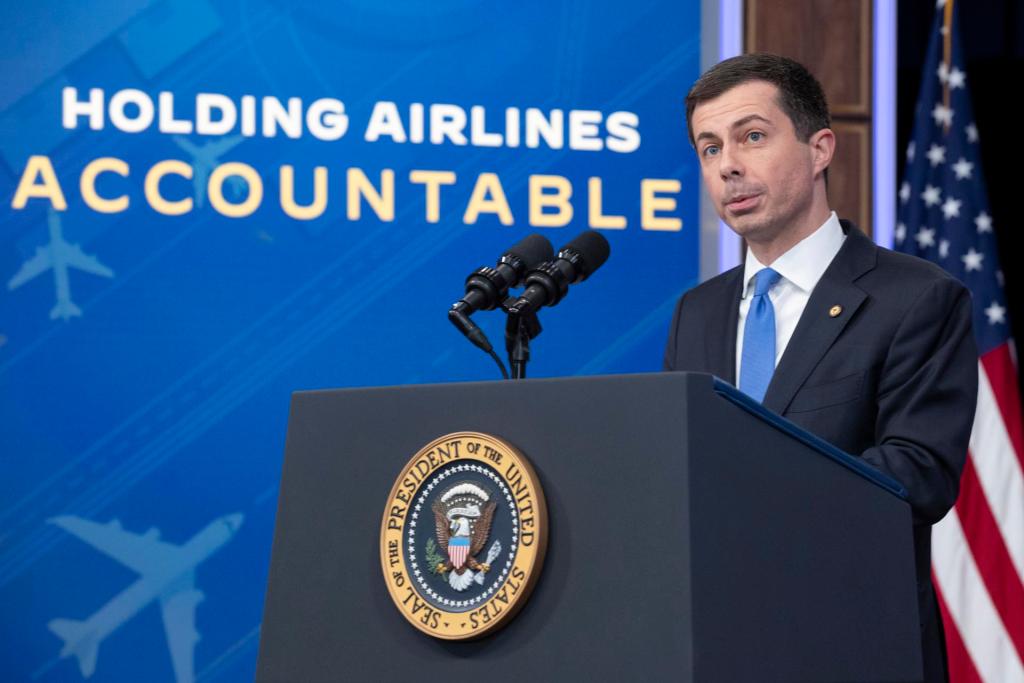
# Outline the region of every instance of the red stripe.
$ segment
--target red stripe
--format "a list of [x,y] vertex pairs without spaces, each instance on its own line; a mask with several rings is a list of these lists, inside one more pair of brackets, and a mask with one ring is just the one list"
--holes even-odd
[[1011,355],[1009,343],[1005,343],[981,356],[981,362],[1000,410],[1010,440],[1022,469],[1024,469],[1024,429],[1022,429],[1022,410],[1016,368]]
[[962,475],[960,495],[955,505],[969,547],[982,579],[1009,636],[1022,660],[1024,659],[1024,585],[1014,566],[1006,545],[987,500],[969,453]]
[[933,574],[933,581],[944,627],[950,683],[984,683],[981,678],[967,650],[955,623],[952,619],[947,608],[942,592]]

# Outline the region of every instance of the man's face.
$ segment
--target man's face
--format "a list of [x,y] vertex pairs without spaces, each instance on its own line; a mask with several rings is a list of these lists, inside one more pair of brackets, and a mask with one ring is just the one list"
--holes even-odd
[[811,145],[798,139],[791,121],[777,103],[778,89],[772,84],[762,81],[752,81],[734,87],[718,97],[698,105],[692,115],[692,128],[705,184],[720,216],[735,232],[754,243],[770,243],[786,232],[801,230],[810,218],[814,189],[815,155]]

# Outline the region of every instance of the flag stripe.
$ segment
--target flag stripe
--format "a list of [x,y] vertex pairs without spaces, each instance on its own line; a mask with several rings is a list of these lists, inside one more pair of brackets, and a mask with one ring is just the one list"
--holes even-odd
[[1022,409],[1017,380],[1017,369],[1011,353],[1010,343],[1004,343],[981,356],[981,362],[988,379],[1020,467],[1024,470],[1024,434],[1022,428]]
[[[985,495],[1007,547],[1017,573],[1024,577],[1024,476],[1011,444],[1009,434],[996,401],[987,373],[983,365],[979,374],[978,404],[970,442],[973,463]],[[1024,610],[1019,604],[1017,610]]]
[[967,286],[973,301],[973,330],[979,351],[979,392],[967,463],[961,477],[961,493],[953,511],[933,529],[932,570],[945,603],[951,683],[1024,681],[1024,468],[1024,427],[1006,300],[980,158],[979,137],[967,84],[969,79],[957,26],[956,8],[970,8],[970,4],[939,0],[919,89],[912,140],[908,147],[894,242],[897,249],[933,261]]
[[968,550],[958,515],[954,509],[933,528],[933,570],[944,595],[951,619],[983,680],[1004,683],[1024,683],[1024,666],[1008,636],[989,595],[982,582],[973,558]]
[[1014,605],[1024,605],[1024,585],[1014,568],[1005,543],[1000,533],[977,476],[972,457],[968,457],[961,480],[961,492],[955,507],[964,531],[965,538],[983,581],[1003,622],[1009,636],[1015,645],[1019,656],[1024,660],[1024,611],[1014,609]]
[[937,598],[943,623],[947,648],[948,671],[950,680],[960,683],[983,683],[981,678],[963,642],[956,624],[952,620],[937,580],[935,580]]

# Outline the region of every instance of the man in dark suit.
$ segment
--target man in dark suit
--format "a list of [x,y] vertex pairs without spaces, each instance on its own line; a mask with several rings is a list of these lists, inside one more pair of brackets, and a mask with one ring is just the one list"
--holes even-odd
[[912,508],[925,681],[947,679],[941,623],[930,579],[930,526],[943,517],[955,502],[973,420],[977,391],[977,353],[971,326],[971,305],[967,289],[939,268],[919,259],[879,248],[853,225],[838,219],[828,206],[825,175],[836,145],[825,100],[820,84],[798,62],[772,55],[747,55],[724,61],[702,75],[686,99],[689,137],[697,152],[708,193],[723,221],[747,241],[746,263],[687,292],[677,304],[665,354],[665,370],[709,372],[731,382],[769,408],[897,479],[906,487]]

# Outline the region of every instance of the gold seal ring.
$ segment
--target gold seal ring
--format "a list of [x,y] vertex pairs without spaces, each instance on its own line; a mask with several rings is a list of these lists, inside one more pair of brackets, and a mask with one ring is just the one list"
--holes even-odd
[[388,497],[381,526],[380,545],[382,571],[392,600],[405,618],[423,633],[445,640],[465,640],[482,637],[506,625],[525,604],[541,572],[547,544],[547,514],[545,498],[536,473],[524,455],[508,442],[492,435],[466,431],[443,435],[421,448],[402,469]]

